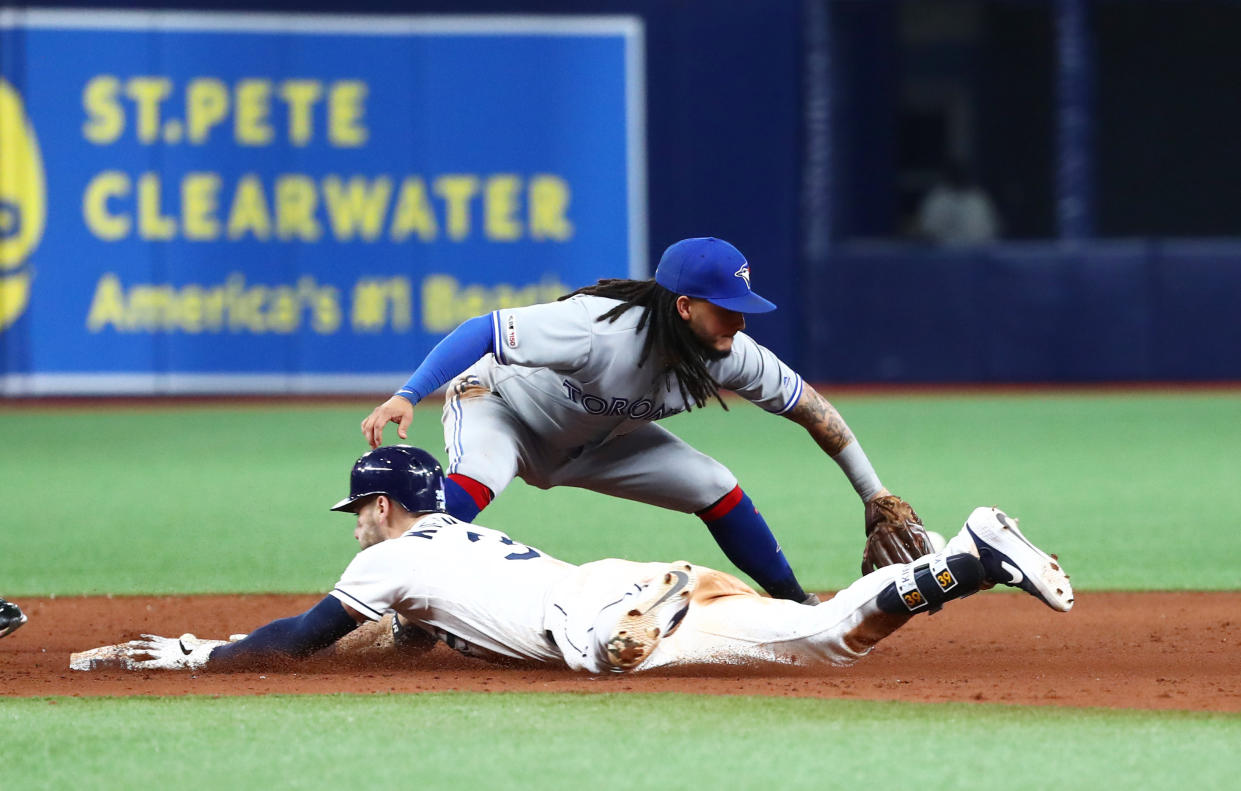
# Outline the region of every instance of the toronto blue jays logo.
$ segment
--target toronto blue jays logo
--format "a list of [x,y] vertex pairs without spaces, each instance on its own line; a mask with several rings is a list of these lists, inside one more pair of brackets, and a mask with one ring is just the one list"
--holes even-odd
[[742,265],[740,269],[735,272],[734,276],[742,278],[745,282],[748,290],[751,288],[750,283],[750,271],[748,261]]

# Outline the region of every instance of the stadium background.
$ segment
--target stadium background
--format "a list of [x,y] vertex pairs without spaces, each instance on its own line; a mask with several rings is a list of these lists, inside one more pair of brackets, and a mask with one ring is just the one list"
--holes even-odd
[[[1236,204],[1241,165],[1231,133],[1238,112],[1224,98],[1241,73],[1230,43],[1241,26],[1241,5],[1231,2],[827,2],[748,4],[689,2],[366,2],[354,3],[228,3],[227,10],[376,14],[606,15],[635,24],[641,68],[626,79],[646,97],[627,118],[639,127],[633,171],[589,159],[594,146],[615,159],[617,142],[582,122],[581,96],[561,108],[568,139],[524,160],[513,148],[528,141],[517,123],[459,144],[469,157],[401,150],[412,166],[461,166],[464,160],[527,174],[562,159],[583,164],[568,208],[572,237],[526,243],[410,244],[382,265],[412,282],[412,323],[341,332],[317,350],[306,326],[275,341],[222,331],[197,348],[183,331],[85,330],[89,290],[73,302],[65,283],[96,284],[102,268],[79,244],[53,245],[81,215],[81,180],[52,195],[43,247],[5,263],[6,281],[32,271],[36,298],[0,337],[0,371],[8,396],[85,390],[131,392],[375,390],[442,335],[455,313],[429,321],[420,311],[422,278],[447,272],[462,284],[567,285],[650,270],[665,245],[684,236],[715,234],[732,240],[752,259],[756,286],[782,308],[752,321],[753,332],[815,382],[1073,382],[1237,379],[1241,326],[1231,314],[1241,290]],[[375,248],[325,238],[291,253],[288,245],[190,241],[103,242],[102,254],[121,249],[147,281],[176,285],[223,276],[221,259],[255,283],[291,282],[313,269],[315,254],[364,273]],[[967,157],[996,203],[1005,229],[1000,243],[966,250],[939,250],[907,239],[912,209],[946,156]],[[368,124],[392,120],[357,170],[365,174],[442,117],[453,122],[451,96],[415,91],[425,107],[407,107],[377,86],[365,109]],[[222,150],[155,143],[125,149],[137,118],[133,104],[129,124],[106,166],[168,174],[163,206],[174,205],[176,178],[194,168],[211,168]],[[171,70],[174,80],[212,71],[210,54],[177,72],[177,51],[151,44],[142,69],[103,57],[83,74]],[[222,147],[238,173],[264,155],[272,172],[299,163],[297,147],[278,137],[268,148]],[[217,373],[250,353],[239,337],[261,349],[249,373],[273,372],[274,378],[244,381],[176,379],[177,371]],[[4,71],[19,89],[49,69],[24,57],[21,36],[10,28]],[[26,98],[55,104],[54,126],[76,131],[88,118],[84,99],[73,94]],[[85,384],[83,374],[119,356],[126,370],[156,374],[139,382]],[[328,78],[370,73],[366,60],[349,51],[325,71]],[[63,342],[88,358],[66,361],[44,350],[45,337],[67,333]],[[559,75],[531,115],[547,120],[554,91],[575,83]],[[588,199],[591,188],[628,205],[628,213]],[[347,171],[358,163],[329,155],[321,169]],[[292,66],[264,63],[259,76],[287,77]],[[449,69],[435,73],[452,89],[470,77]],[[609,121],[618,113],[615,96],[595,100]],[[616,80],[615,65],[607,61],[593,81]],[[77,139],[71,155],[108,149]],[[44,4],[10,7],[10,20]],[[176,8],[178,4],[135,3],[125,8]],[[384,373],[354,380],[329,374]],[[419,110],[437,120],[417,126]],[[180,272],[177,261],[200,262]]]
[[[756,288],[782,308],[752,321],[752,331],[839,402],[889,482],[938,526],[988,498],[1005,503],[1062,551],[1084,593],[1113,590],[1238,590],[1237,394],[1241,252],[1237,215],[1236,108],[1228,101],[1241,69],[1231,45],[1241,31],[1241,3],[1222,2],[727,2],[313,3],[126,4],[123,9],[344,14],[607,15],[641,31],[643,90],[641,211],[598,228],[607,244],[589,247],[590,225],[577,224],[582,250],[530,241],[513,276],[503,244],[427,253],[435,272],[478,285],[541,283],[548,270],[566,278],[625,274],[683,235],[716,234],[735,242],[752,259]],[[342,465],[361,449],[355,422],[443,332],[426,327],[412,287],[409,327],[352,325],[316,348],[313,332],[282,335],[85,330],[88,307],[103,273],[97,252],[177,288],[241,266],[249,283],[295,282],[307,260],[321,285],[340,269],[342,294],[367,275],[365,250],[325,243],[299,253],[134,239],[79,255],[55,219],[81,225],[81,182],[59,206],[49,204],[43,242],[27,256],[2,259],[0,285],[30,275],[34,297],[0,336],[5,494],[0,592],[29,603],[37,619],[0,645],[1,653],[38,651],[39,609],[59,596],[323,590],[353,551],[321,508],[342,483]],[[412,770],[372,737],[376,731],[416,733],[427,784],[564,785],[592,776],[633,777],[633,758],[735,787],[821,787],[824,782],[991,787],[990,772],[927,781],[927,768],[976,762],[982,743],[1013,787],[1042,787],[1050,765],[1082,786],[1102,783],[1223,785],[1235,771],[1235,678],[1219,685],[1220,716],[980,706],[885,706],[859,701],[704,701],[636,695],[344,697],[291,701],[6,699],[0,719],[15,787],[129,786],[140,772],[192,783],[219,774],[223,754],[238,786],[356,783],[359,757],[373,782],[408,783]],[[839,473],[818,457],[806,480],[787,471],[814,452],[791,426],[739,409],[678,418],[671,426],[743,474],[811,587],[836,588],[855,575],[859,511]],[[726,565],[708,538],[678,517],[573,491],[542,493],[517,485],[489,511],[496,524],[566,558],[680,556]],[[1001,242],[967,251],[943,250],[906,238],[910,212],[947,154],[970,156],[1006,222]],[[79,138],[86,116],[77,90],[66,97],[21,95],[40,136]],[[1004,388],[1001,392],[832,390],[842,384],[1124,384],[1105,393]],[[105,71],[86,52],[53,63],[23,60],[11,36],[0,50],[5,79]],[[125,150],[104,167],[129,172],[211,170],[160,144]],[[292,393],[367,394],[325,406],[231,402],[227,395]],[[215,404],[97,401],[92,395],[224,394]],[[618,159],[629,138],[612,139],[607,162],[570,154],[569,162],[631,179]],[[5,5],[6,24],[28,9],[121,10],[104,2]],[[51,340],[95,368],[40,367]],[[1054,644],[1054,622],[1042,634],[1010,636],[1028,649],[1052,644],[1069,661],[1073,647]],[[890,761],[892,733],[943,734],[947,722],[954,738],[901,739],[907,763]],[[616,51],[599,79],[614,81],[600,112],[618,111]],[[1233,653],[1224,623],[1216,634],[1177,637]],[[438,437],[434,408],[418,410],[416,438]],[[169,46],[133,75],[180,67]],[[1136,632],[1125,660],[1162,655]],[[616,182],[577,181],[617,206]],[[517,157],[515,131],[501,131],[493,149]],[[0,162],[0,199],[11,200],[8,161]],[[286,739],[289,715],[314,731]],[[252,164],[229,145],[234,177]],[[82,164],[46,158],[48,174]],[[49,403],[31,397],[64,393],[86,397]],[[50,107],[63,132],[39,126]],[[489,739],[489,761],[478,760],[480,733]],[[350,163],[329,159],[317,176]]]

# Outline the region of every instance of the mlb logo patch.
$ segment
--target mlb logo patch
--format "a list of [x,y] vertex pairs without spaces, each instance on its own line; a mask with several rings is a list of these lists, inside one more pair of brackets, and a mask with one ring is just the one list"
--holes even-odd
[[515,323],[515,318],[510,315],[507,319],[504,337],[506,345],[510,348],[518,348],[518,338]]

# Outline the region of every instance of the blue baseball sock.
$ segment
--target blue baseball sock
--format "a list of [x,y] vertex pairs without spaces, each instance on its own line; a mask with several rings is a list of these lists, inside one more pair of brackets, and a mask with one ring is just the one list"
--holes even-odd
[[706,524],[717,543],[731,562],[739,569],[748,575],[774,598],[781,598],[804,602],[807,597],[768,526],[749,498],[738,486],[714,505],[697,514]]

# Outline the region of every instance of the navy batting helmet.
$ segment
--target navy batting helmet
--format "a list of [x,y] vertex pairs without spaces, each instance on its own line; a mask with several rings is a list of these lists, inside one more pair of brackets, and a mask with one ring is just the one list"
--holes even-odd
[[335,511],[356,512],[360,499],[384,493],[412,513],[445,512],[445,500],[442,469],[434,457],[422,449],[406,445],[381,446],[364,454],[355,463],[350,474],[350,495],[330,508]]

